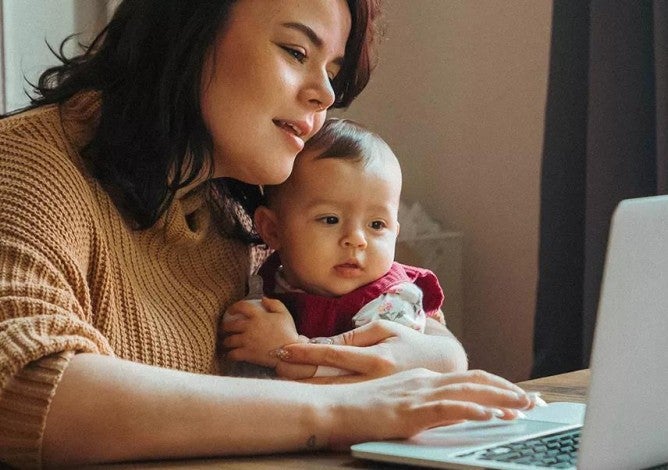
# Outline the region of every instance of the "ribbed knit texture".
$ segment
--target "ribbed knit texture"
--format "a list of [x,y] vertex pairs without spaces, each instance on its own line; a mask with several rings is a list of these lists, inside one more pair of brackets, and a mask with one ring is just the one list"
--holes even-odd
[[49,106],[0,120],[0,461],[21,468],[40,466],[42,435],[49,404],[62,374],[75,352],[88,352],[111,355],[138,362],[199,373],[219,373],[215,355],[217,324],[222,311],[244,295],[245,280],[248,272],[248,250],[239,242],[222,237],[213,223],[201,190],[178,196],[167,214],[150,230],[134,231],[118,211],[105,191],[85,170],[78,152],[92,137],[99,113],[99,96],[91,92],[77,96],[64,106]]

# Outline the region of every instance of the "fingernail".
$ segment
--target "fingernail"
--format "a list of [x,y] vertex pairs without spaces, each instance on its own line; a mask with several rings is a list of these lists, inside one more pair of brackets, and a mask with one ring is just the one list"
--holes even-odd
[[269,356],[277,358],[281,360],[285,360],[290,358],[290,353],[286,350],[282,348],[278,348],[268,352]]
[[528,392],[529,399],[533,402],[535,406],[544,407],[542,406],[547,406],[547,404],[541,397],[541,396],[540,392]]
[[309,343],[318,344],[333,344],[333,340],[331,338],[327,337],[314,337],[309,340]]
[[504,411],[500,409],[492,408],[490,410],[495,417],[499,418],[503,418],[505,415]]

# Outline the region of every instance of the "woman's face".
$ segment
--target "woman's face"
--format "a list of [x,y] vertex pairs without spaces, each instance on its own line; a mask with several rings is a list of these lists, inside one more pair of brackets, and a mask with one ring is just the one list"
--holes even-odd
[[329,82],[339,71],[351,25],[351,17],[346,0],[240,0],[233,5],[231,13],[207,57],[203,72],[201,104],[204,121],[213,139],[214,151],[214,177],[230,177],[252,184],[276,184],[285,180],[291,173],[295,157],[304,144],[322,125],[328,107],[334,103],[334,93]]

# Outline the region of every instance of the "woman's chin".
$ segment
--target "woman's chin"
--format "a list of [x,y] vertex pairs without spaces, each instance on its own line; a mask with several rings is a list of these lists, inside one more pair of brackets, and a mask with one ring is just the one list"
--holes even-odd
[[284,183],[289,177],[292,171],[293,167],[292,165],[286,167],[276,168],[270,172],[265,172],[261,175],[256,176],[251,184],[268,185],[278,185]]

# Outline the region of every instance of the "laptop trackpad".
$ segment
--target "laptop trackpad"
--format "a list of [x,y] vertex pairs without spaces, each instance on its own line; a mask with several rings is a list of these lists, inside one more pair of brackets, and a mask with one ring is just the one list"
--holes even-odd
[[433,447],[446,447],[457,452],[471,448],[521,438],[551,430],[565,427],[563,423],[520,419],[512,421],[495,420],[484,422],[468,422],[452,426],[442,427],[423,432],[403,442],[409,445],[413,445]]
[[574,403],[559,402],[551,404],[545,407],[538,407],[526,413],[527,418],[508,421],[496,419],[490,421],[478,422],[472,421],[450,426],[436,428],[423,432],[403,442],[410,445],[415,444],[422,446],[433,446],[453,448],[456,452],[503,441],[512,440],[563,428],[567,425],[582,425],[584,417],[585,405]]
[[510,421],[495,419],[483,422],[466,422],[450,426],[440,427],[425,431],[409,439],[396,441],[369,442],[352,446],[353,454],[364,458],[366,453],[374,454],[401,455],[405,457],[422,459],[431,458],[442,461],[446,455],[455,455],[492,444],[525,438],[530,435],[563,429],[583,424],[585,405],[572,403],[553,403],[545,407],[535,409],[527,413],[527,418]]

